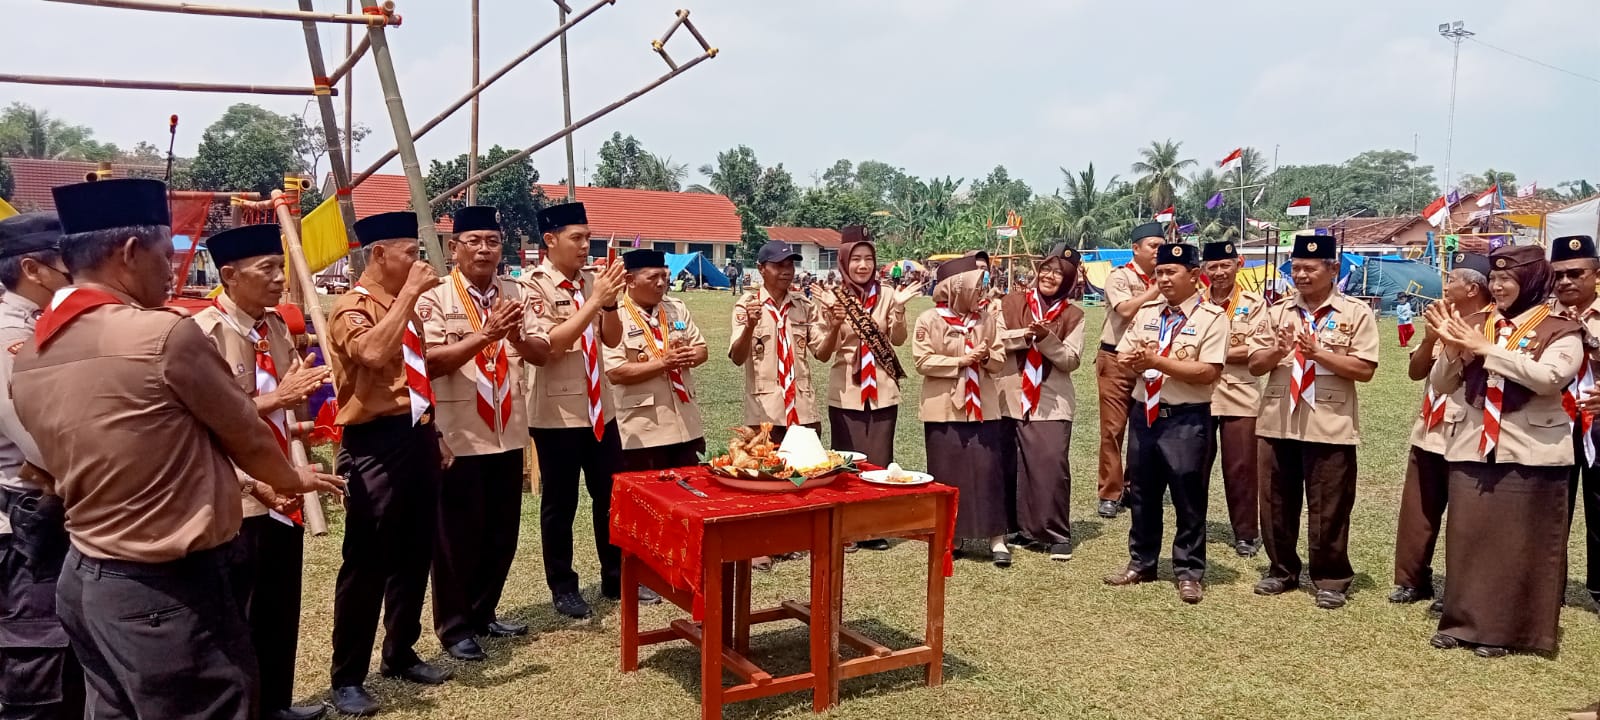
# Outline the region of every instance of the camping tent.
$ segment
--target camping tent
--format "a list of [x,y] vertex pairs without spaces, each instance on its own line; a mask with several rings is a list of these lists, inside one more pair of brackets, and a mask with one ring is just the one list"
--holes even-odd
[[681,254],[665,254],[669,273],[669,280],[675,279],[684,271],[699,279],[701,287],[726,288],[730,286],[729,278],[700,252]]

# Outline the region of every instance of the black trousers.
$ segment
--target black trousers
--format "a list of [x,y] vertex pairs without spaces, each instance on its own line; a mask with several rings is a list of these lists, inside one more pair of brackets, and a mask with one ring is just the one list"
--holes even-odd
[[1214,429],[1209,402],[1160,407],[1161,415],[1152,427],[1148,422],[1142,405],[1130,411],[1125,502],[1130,511],[1129,569],[1151,576],[1156,572],[1163,532],[1163,499],[1170,488],[1176,519],[1176,527],[1171,551],[1175,577],[1179,580],[1202,580],[1206,569],[1205,528],[1209,488],[1209,442]]
[[636,472],[671,469],[696,466],[699,462],[699,455],[705,451],[705,441],[703,437],[695,440],[668,445],[626,450],[622,452],[619,472]]
[[244,612],[259,666],[261,711],[269,712],[285,709],[292,704],[301,606],[304,529],[265,515],[244,518],[238,539],[233,544],[232,582],[237,602]]
[[614,421],[605,426],[602,440],[595,439],[592,428],[529,428],[536,446],[541,476],[540,520],[541,542],[547,583],[553,594],[580,590],[579,577],[572,567],[574,551],[573,525],[578,505],[580,471],[591,500],[594,541],[601,567],[602,590],[620,587],[620,550],[609,541],[609,508],[613,479],[622,453],[617,425]]
[[[0,535],[0,720],[61,720],[83,718],[84,686],[82,673],[56,612],[56,582],[60,570],[58,555],[54,566],[43,566],[27,557],[32,548],[21,547],[26,539],[13,534]],[[48,531],[64,535],[65,531],[57,524]]]
[[1591,597],[1600,603],[1600,467],[1588,466],[1582,439],[1581,429],[1575,429],[1573,435],[1575,463],[1571,469],[1568,495],[1569,521],[1569,534],[1572,520],[1575,520],[1580,493],[1586,528],[1585,542],[1587,553],[1587,561],[1585,570],[1586,588]]
[[1350,519],[1356,493],[1356,446],[1260,437],[1258,456],[1263,522],[1263,545],[1270,561],[1267,577],[1297,582],[1302,566],[1297,547],[1303,500],[1307,513],[1308,567],[1311,580],[1318,589],[1348,592],[1354,577],[1348,554]]
[[257,717],[257,662],[248,627],[231,586],[230,565],[234,552],[229,543],[170,562],[154,564],[92,559],[70,550],[57,587],[58,612],[85,672],[88,694],[84,717],[106,720],[158,718],[205,718],[209,720],[252,720]]
[[485,632],[486,627],[496,620],[496,612],[517,547],[521,519],[523,451],[518,449],[494,454],[456,457],[451,467],[445,471],[439,488],[437,536],[432,566],[434,626],[437,637],[446,647]]
[[380,656],[384,667],[403,669],[420,661],[413,648],[421,633],[420,619],[433,551],[441,455],[434,426],[413,427],[409,415],[397,415],[345,427],[338,467],[347,481],[345,534],[342,547],[343,561],[337,577],[334,601],[331,677],[334,688],[362,684],[367,678],[380,610],[386,632]]

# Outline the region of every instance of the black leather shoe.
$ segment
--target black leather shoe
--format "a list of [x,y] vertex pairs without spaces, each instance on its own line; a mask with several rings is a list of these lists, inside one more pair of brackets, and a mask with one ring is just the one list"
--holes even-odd
[[1318,590],[1315,596],[1315,603],[1318,608],[1329,610],[1338,609],[1344,607],[1347,601],[1346,594],[1341,592],[1329,590]]
[[1253,558],[1258,554],[1259,546],[1259,540],[1240,540],[1235,542],[1234,547],[1237,556],[1244,558]]
[[326,714],[326,707],[322,705],[312,705],[310,706],[293,706],[265,713],[263,717],[267,720],[319,720]]
[[889,550],[891,547],[889,540],[881,538],[879,539],[866,540],[856,543],[859,548],[865,550],[871,550],[878,551]]
[[451,645],[445,649],[446,653],[454,659],[465,661],[481,661],[487,659],[487,654],[474,638],[469,637]]
[[1069,542],[1052,544],[1049,548],[1049,555],[1051,560],[1062,562],[1069,561],[1073,558],[1073,545]]
[[375,700],[362,685],[334,687],[331,694],[331,704],[336,711],[347,716],[367,717],[377,714],[382,706]]
[[1435,615],[1442,615],[1444,608],[1444,604],[1442,598],[1433,600],[1428,609],[1428,612]]
[[1461,642],[1455,637],[1442,633],[1435,633],[1430,640],[1430,645],[1437,649],[1446,650],[1461,648]]
[[384,677],[395,678],[418,684],[429,685],[441,685],[453,678],[453,671],[419,661],[411,666],[401,669],[381,667],[380,672]]
[[[662,599],[660,595],[646,586],[642,584],[638,586],[636,601],[641,605],[652,605],[659,604]],[[613,588],[602,588],[602,596],[613,601],[620,601],[621,597],[621,591],[620,586]]]
[[1496,646],[1481,645],[1472,649],[1475,656],[1482,658],[1497,658],[1504,657],[1510,654],[1510,650],[1508,648]]
[[1388,602],[1395,604],[1409,604],[1432,598],[1432,593],[1431,588],[1426,589],[1422,589],[1403,586],[1397,586],[1394,590],[1388,597]]
[[1112,500],[1101,500],[1098,507],[1098,515],[1103,518],[1110,519],[1116,517],[1121,508],[1120,504],[1116,501]]
[[591,608],[579,593],[575,591],[569,591],[556,594],[552,600],[554,607],[560,614],[569,618],[578,620],[587,619],[592,616]]
[[1254,586],[1254,594],[1267,596],[1283,594],[1298,589],[1298,582],[1276,577],[1265,577]]
[[1011,567],[1013,558],[1011,552],[1005,550],[992,552],[992,562],[995,567],[1004,569]]
[[526,624],[512,621],[496,620],[488,624],[479,635],[500,638],[528,635],[528,628]]

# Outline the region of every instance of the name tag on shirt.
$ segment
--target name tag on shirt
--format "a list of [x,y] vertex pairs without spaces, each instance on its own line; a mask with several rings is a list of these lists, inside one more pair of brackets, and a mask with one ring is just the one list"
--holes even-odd
[[553,304],[558,307],[570,305],[572,300],[558,300]]
[[644,335],[644,330],[641,328],[635,328],[627,333],[628,337],[635,337]]
[[1193,327],[1186,327],[1181,331],[1180,335],[1197,335],[1197,328]]
[[1154,330],[1159,331],[1159,325],[1153,322],[1147,324],[1142,328],[1145,330]]

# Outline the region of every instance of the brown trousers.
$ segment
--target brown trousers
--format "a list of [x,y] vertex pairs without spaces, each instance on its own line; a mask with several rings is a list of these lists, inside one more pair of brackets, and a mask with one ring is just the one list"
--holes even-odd
[[1394,560],[1394,585],[1420,590],[1431,596],[1433,575],[1431,565],[1442,526],[1449,495],[1448,465],[1441,455],[1412,446],[1409,452],[1398,522]]
[[1212,467],[1220,451],[1225,497],[1234,541],[1259,541],[1261,509],[1259,499],[1256,417],[1229,417],[1217,416],[1216,421],[1217,431],[1210,446],[1206,467]]
[[1098,497],[1102,500],[1120,501],[1124,492],[1123,447],[1127,432],[1128,416],[1132,402],[1132,393],[1137,374],[1116,362],[1116,355],[1102,347],[1095,360],[1099,400],[1099,420]]
[[1349,524],[1356,492],[1356,446],[1259,437],[1258,456],[1264,526],[1263,544],[1270,561],[1267,576],[1296,583],[1303,565],[1297,550],[1302,503],[1307,511],[1308,562],[1310,578],[1317,589],[1347,592],[1355,576],[1348,557]]

